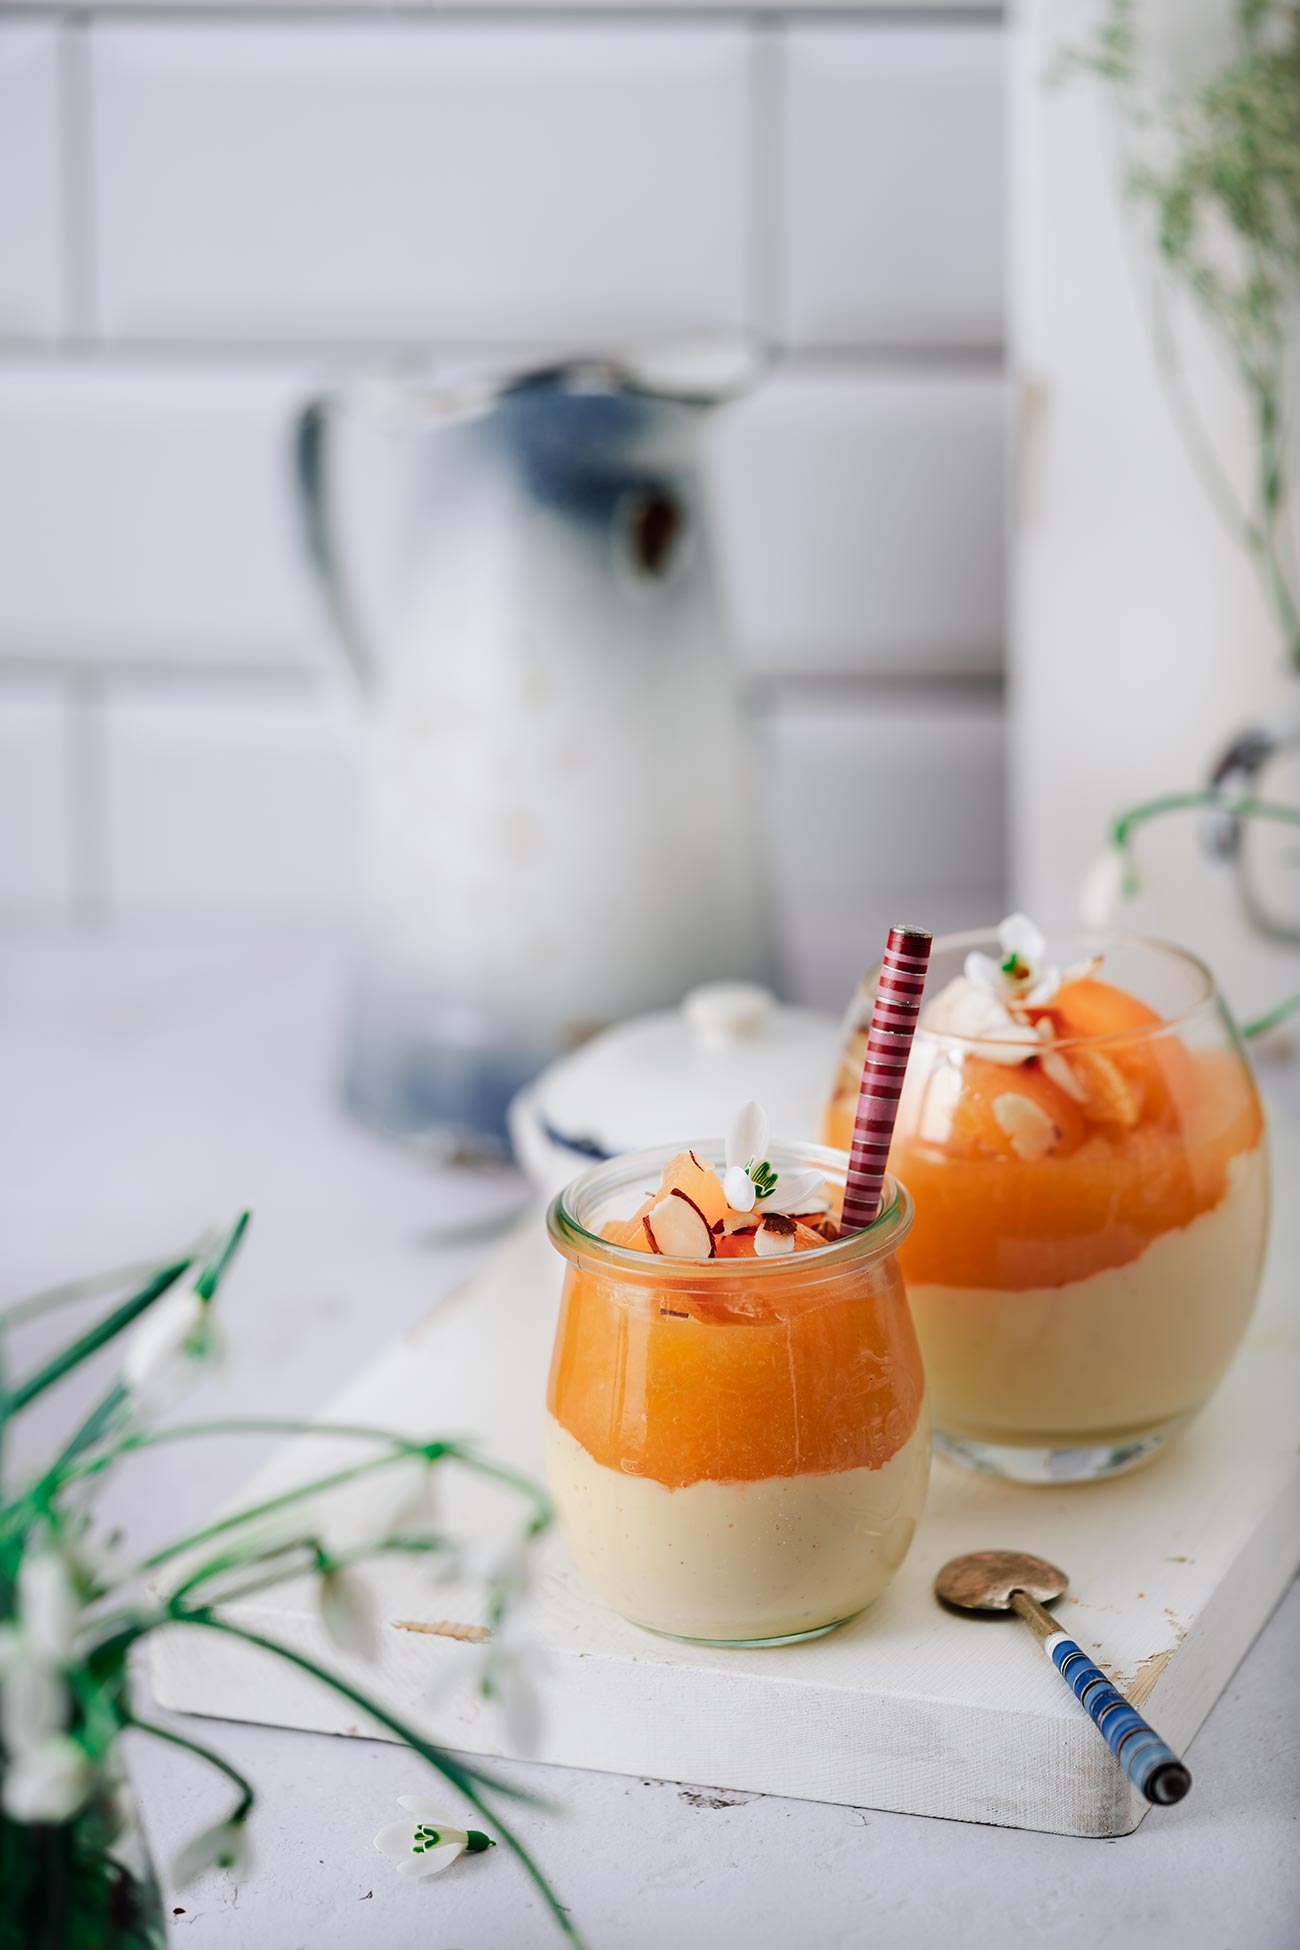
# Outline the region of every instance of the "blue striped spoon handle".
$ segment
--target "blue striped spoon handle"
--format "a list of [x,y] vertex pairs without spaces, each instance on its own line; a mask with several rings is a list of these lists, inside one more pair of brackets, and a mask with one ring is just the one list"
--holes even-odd
[[1019,1590],[1011,1596],[1011,1606],[1031,1625],[1049,1658],[1089,1714],[1136,1789],[1151,1803],[1168,1806],[1182,1799],[1192,1784],[1189,1770],[1135,1708],[1066,1632],[1060,1630],[1049,1612],[1029,1595]]

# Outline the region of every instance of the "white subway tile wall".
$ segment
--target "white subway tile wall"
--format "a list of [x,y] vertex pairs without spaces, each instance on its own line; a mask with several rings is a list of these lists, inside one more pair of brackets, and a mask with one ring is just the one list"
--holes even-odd
[[72,716],[65,686],[41,686],[20,680],[0,679],[0,902],[0,911],[43,922],[63,920],[70,913],[72,894]]
[[810,25],[790,29],[786,59],[785,330],[798,346],[856,346],[865,340],[903,345],[993,346],[1001,342],[1003,311],[1003,185],[1001,49],[998,36],[976,26],[851,28]]
[[492,344],[743,324],[747,280],[746,159],[749,40],[742,27],[432,25],[392,22],[381,28],[357,25],[105,25],[92,31],[95,196],[100,247],[99,322],[107,340],[426,338]]
[[61,229],[63,182],[60,148],[60,36],[56,27],[9,21],[0,32],[0,336],[52,337],[63,323],[63,259]]
[[[251,926],[343,911],[353,889],[360,739],[302,565],[289,496],[291,431],[297,407],[322,383],[418,351],[444,363],[738,326],[771,343],[773,375],[720,421],[710,458],[736,638],[759,726],[788,979],[798,992],[839,1001],[893,904],[957,925],[988,915],[1001,899],[1003,731],[1002,27],[996,6],[692,8],[602,0],[467,10],[337,4],[57,6],[0,20],[0,918],[47,925],[244,916]],[[796,873],[790,847],[820,834],[826,875]],[[905,818],[897,807],[923,760],[927,799]]]
[[71,659],[105,669],[139,664],[283,667],[315,656],[292,519],[288,434],[291,412],[307,386],[302,375],[229,366],[125,364],[84,358],[0,363],[0,651],[61,665]]
[[219,692],[180,697],[129,683],[105,707],[106,894],[115,914],[153,919],[170,914],[182,919],[273,916],[288,919],[345,914],[353,894],[360,816],[350,701],[328,689],[271,691],[234,699]]
[[996,372],[853,371],[836,368],[778,373],[753,399],[724,416],[716,439],[716,480],[733,615],[747,654],[760,670],[773,674],[902,677],[997,674],[1003,665],[1002,455],[1005,386]]
[[[790,990],[833,1009],[846,1006],[853,976],[876,960],[889,925],[899,921],[947,931],[985,923],[1000,901],[1005,724],[998,704],[972,697],[921,702],[882,694],[861,699],[841,692],[830,703],[793,703],[765,726],[769,843],[782,893],[777,909],[779,950],[784,978]],[[849,844],[832,844],[834,837],[849,835]]]

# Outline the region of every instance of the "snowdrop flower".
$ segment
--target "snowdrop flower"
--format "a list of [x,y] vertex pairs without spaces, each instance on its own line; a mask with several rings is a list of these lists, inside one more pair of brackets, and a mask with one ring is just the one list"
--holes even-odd
[[[1046,1033],[1046,1024],[1032,1024],[1023,1014],[1015,1014],[1002,996],[966,975],[955,977],[927,1006],[920,1023],[928,1035],[980,1042],[982,1059],[1014,1066],[1038,1053]],[[908,1075],[919,1068],[915,1061]]]
[[977,951],[967,955],[964,974],[970,982],[1004,1001],[1031,1007],[1044,1006],[1055,995],[1063,979],[1059,969],[1045,963],[1046,941],[1040,929],[1025,914],[1017,913],[1006,918],[997,929],[1002,955],[997,959]]
[[69,1715],[68,1685],[58,1664],[45,1656],[18,1628],[6,1627],[0,1642],[0,1738],[11,1756],[42,1745],[65,1730]]
[[1085,876],[1080,892],[1080,913],[1087,925],[1100,928],[1111,923],[1124,898],[1136,891],[1128,855],[1124,849],[1112,843],[1094,859]]
[[546,1670],[547,1660],[543,1647],[520,1626],[517,1614],[512,1611],[494,1631],[489,1643],[481,1690],[499,1705],[506,1740],[515,1755],[527,1757],[537,1752],[543,1735],[544,1715],[538,1680]]
[[345,1567],[332,1567],[321,1573],[318,1597],[322,1624],[327,1635],[340,1650],[370,1662],[375,1659],[378,1649],[378,1636],[374,1610],[367,1585],[357,1573]]
[[67,1556],[46,1541],[27,1544],[17,1573],[17,1609],[23,1635],[36,1653],[55,1662],[65,1661],[70,1654],[81,1604]]
[[121,1372],[122,1382],[136,1399],[137,1407],[153,1409],[165,1404],[175,1392],[188,1363],[205,1359],[216,1351],[216,1339],[209,1313],[209,1302],[192,1286],[167,1293],[145,1316],[128,1343]]
[[734,1121],[725,1146],[726,1167],[722,1188],[733,1213],[747,1214],[761,1203],[764,1213],[778,1212],[789,1214],[812,1210],[824,1201],[824,1180],[814,1171],[778,1174],[763,1156],[769,1141],[769,1122],[761,1106],[752,1101],[743,1106]]
[[233,1870],[247,1865],[250,1854],[245,1820],[229,1818],[201,1832],[179,1851],[172,1866],[172,1882],[177,1889],[185,1887],[212,1868]]
[[79,1811],[87,1796],[92,1780],[91,1762],[84,1748],[70,1736],[60,1733],[11,1751],[3,1773],[3,1808],[12,1821],[24,1824],[59,1824],[68,1821]]
[[412,1819],[385,1825],[374,1838],[375,1848],[396,1861],[398,1874],[409,1879],[421,1879],[442,1872],[464,1852],[477,1853],[496,1845],[492,1839],[480,1831],[463,1829],[451,1821],[428,1799],[418,1796],[400,1796],[397,1803]]
[[64,1734],[70,1717],[69,1689],[63,1668],[71,1654],[80,1606],[71,1570],[61,1552],[46,1541],[28,1542],[16,1576],[17,1621],[0,1629],[0,1736],[10,1757],[10,1774],[20,1761],[32,1765],[14,1793],[39,1801],[47,1792],[58,1803],[57,1775],[75,1763]]

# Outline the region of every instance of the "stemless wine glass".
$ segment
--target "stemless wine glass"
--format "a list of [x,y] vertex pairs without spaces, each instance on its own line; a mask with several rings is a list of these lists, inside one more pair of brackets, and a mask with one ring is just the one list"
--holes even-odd
[[[549,1208],[549,1236],[569,1263],[548,1388],[547,1467],[560,1525],[579,1571],[607,1602],[631,1621],[664,1635],[713,1644],[781,1644],[822,1635],[869,1605],[887,1585],[910,1547],[928,1483],[929,1447],[923,1371],[896,1254],[912,1223],[912,1199],[890,1180],[879,1219],[864,1232],[784,1257],[684,1261],[612,1244],[601,1228],[630,1215],[659,1176],[664,1154],[644,1151],[601,1165],[575,1181]],[[777,1171],[816,1170],[841,1187],[846,1160],[835,1152],[809,1145],[768,1148]],[[722,1171],[722,1146],[695,1144],[694,1152]]]
[[[925,1363],[939,1452],[976,1468],[1030,1482],[1092,1479],[1130,1468],[1153,1454],[1210,1398],[1245,1333],[1257,1292],[1268,1227],[1268,1163],[1258,1093],[1240,1041],[1204,964],[1177,948],[1115,932],[1048,938],[1046,962],[1065,968],[1102,956],[1098,980],[1127,993],[1126,1027],[1061,1037],[1046,1061],[1008,1062],[1008,1045],[917,1029],[890,1160],[914,1195],[918,1219],[901,1257]],[[877,969],[866,977],[849,1015],[844,1055],[824,1122],[829,1140],[847,1147]],[[936,941],[928,987],[932,997],[959,974],[971,949],[1001,957],[995,934],[973,933]]]

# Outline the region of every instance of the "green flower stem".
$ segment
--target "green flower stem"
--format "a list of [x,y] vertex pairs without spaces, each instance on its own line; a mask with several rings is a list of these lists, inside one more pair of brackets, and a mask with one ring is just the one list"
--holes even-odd
[[28,1380],[14,1388],[8,1398],[9,1413],[18,1413],[82,1362],[97,1352],[122,1332],[150,1307],[184,1274],[193,1262],[189,1257],[182,1257],[162,1267],[139,1289],[103,1319],[63,1350]]
[[382,1539],[344,1554],[331,1554],[315,1539],[305,1538],[286,1545],[279,1552],[269,1552],[258,1558],[244,1558],[231,1551],[222,1561],[207,1566],[170,1594],[173,1603],[226,1569],[250,1568],[257,1563],[274,1564],[277,1557],[286,1557],[295,1551],[307,1552],[307,1561],[298,1567],[285,1566],[231,1588],[206,1595],[205,1603],[224,1607],[236,1604],[282,1584],[290,1577],[314,1571],[320,1574],[347,1569],[389,1552],[432,1552],[449,1548],[445,1540],[394,1537]]
[[1252,1040],[1266,1033],[1300,1010],[1300,992],[1285,1000],[1263,1015],[1241,1025],[1241,1033],[1244,1039]]
[[236,1823],[246,1820],[255,1803],[256,1793],[250,1782],[220,1755],[198,1742],[158,1723],[150,1722],[131,1714],[124,1721],[125,1726],[177,1747],[206,1762],[230,1780],[239,1792],[240,1799],[229,1819]]
[[[0,1311],[0,1328],[20,1326],[44,1314],[142,1282],[153,1275],[163,1261],[158,1255],[150,1259],[66,1282],[41,1290]],[[191,1255],[193,1261],[204,1248],[206,1240],[198,1244]]]
[[172,1442],[226,1434],[243,1435],[280,1434],[353,1438],[390,1444],[401,1456],[436,1462],[446,1450],[444,1443],[422,1443],[379,1428],[270,1417],[266,1418],[232,1418],[177,1425],[156,1430],[135,1432],[68,1473],[84,1478],[99,1473],[121,1457],[134,1452]]
[[47,1473],[47,1479],[54,1476],[63,1481],[68,1467],[80,1453],[89,1448],[104,1437],[125,1412],[129,1401],[128,1389],[119,1381],[113,1385],[70,1439]]
[[[158,1298],[196,1260],[193,1254],[162,1270],[145,1287],[75,1343],[28,1384],[28,1400],[108,1342]],[[66,1465],[77,1455],[100,1439],[129,1406],[129,1392],[119,1381],[112,1386],[69,1441],[31,1494],[37,1505],[61,1482]],[[195,1289],[207,1303],[211,1300],[232,1259],[251,1217],[246,1209],[217,1244],[195,1282]],[[16,1407],[26,1406],[26,1400],[16,1402]]]
[[521,1840],[480,1795],[475,1781],[515,1798],[529,1799],[507,1784],[465,1767],[446,1751],[423,1738],[414,1728],[307,1656],[210,1613],[196,1611],[180,1614],[174,1622],[217,1630],[278,1657],[333,1689],[412,1749],[465,1797],[481,1816],[495,1826],[537,1888],[564,1936],[578,1950],[583,1950],[580,1935],[541,1870]]
[[240,1214],[196,1280],[195,1289],[201,1299],[207,1302],[212,1300],[239,1246],[251,1220],[251,1210],[245,1209]]
[[[1122,853],[1126,853],[1133,831],[1148,820],[1170,812],[1186,810],[1213,810],[1231,817],[1268,819],[1300,827],[1300,808],[1280,802],[1247,797],[1228,799],[1210,787],[1200,790],[1164,795],[1133,808],[1114,821],[1111,831],[1112,844]],[[1271,1030],[1300,1009],[1300,993],[1296,993],[1261,1016],[1239,1025],[1243,1039],[1250,1041]]]
[[1112,841],[1117,848],[1125,849],[1135,828],[1151,819],[1172,811],[1201,809],[1217,811],[1232,817],[1257,817],[1300,825],[1300,808],[1277,802],[1248,797],[1228,799],[1211,787],[1199,790],[1167,794],[1137,806],[1116,819],[1112,827]]
[[[274,1564],[297,1553],[306,1553],[310,1561],[299,1567],[283,1565],[269,1578],[262,1575],[250,1589],[267,1588],[314,1566],[319,1569],[323,1550],[315,1538],[303,1537],[290,1540],[266,1550],[249,1555],[246,1547],[238,1544],[208,1560],[168,1593],[168,1602],[175,1605],[201,1585],[227,1571],[236,1571]],[[225,1603],[247,1594],[242,1590],[210,1601]]]
[[4,1323],[0,1320],[0,1509],[4,1508],[4,1469],[6,1440],[10,1409],[8,1386],[7,1352],[5,1342]]
[[391,1466],[394,1462],[406,1459],[405,1452],[395,1452],[331,1473],[220,1519],[162,1548],[143,1561],[140,1569],[147,1571],[156,1569],[197,1545],[302,1502],[310,1498]]

